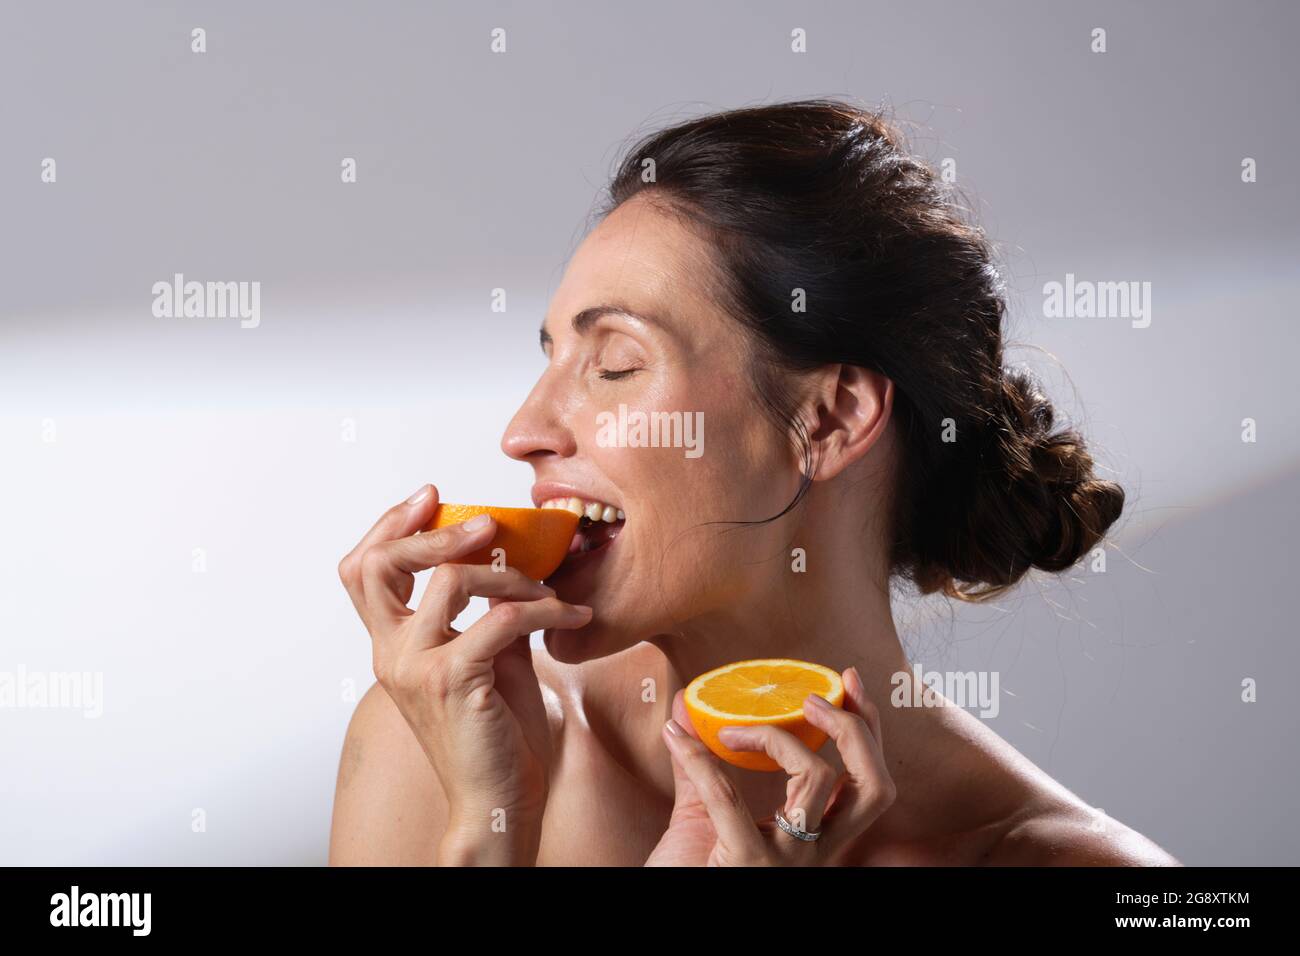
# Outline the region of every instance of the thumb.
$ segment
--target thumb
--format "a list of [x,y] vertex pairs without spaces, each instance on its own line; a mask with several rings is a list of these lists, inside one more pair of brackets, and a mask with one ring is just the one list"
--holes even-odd
[[[703,803],[694,784],[671,747],[668,747],[674,780],[675,791],[674,814],[681,810],[695,808],[703,809]],[[672,722],[676,724],[686,736],[698,739],[684,704],[684,695],[682,690],[678,690],[674,696],[672,707]],[[672,733],[671,729],[665,725],[664,733]]]
[[[675,817],[683,813],[697,811],[708,814],[694,784],[670,747],[668,747],[673,773],[675,795],[672,815]],[[671,733],[670,729],[665,727],[664,733]]]
[[675,693],[671,710],[673,718],[686,734],[696,740],[700,738],[691,721],[684,702],[684,690],[679,690]]

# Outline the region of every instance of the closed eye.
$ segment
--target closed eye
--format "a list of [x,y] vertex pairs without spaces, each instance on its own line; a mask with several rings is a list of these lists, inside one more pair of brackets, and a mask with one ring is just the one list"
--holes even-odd
[[624,379],[641,370],[636,368],[621,370],[600,370],[599,375],[602,379],[612,381]]

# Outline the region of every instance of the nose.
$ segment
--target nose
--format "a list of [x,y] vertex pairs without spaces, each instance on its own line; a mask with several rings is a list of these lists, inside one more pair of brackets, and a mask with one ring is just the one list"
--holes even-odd
[[564,420],[561,397],[555,391],[555,383],[548,380],[548,373],[544,373],[506,427],[501,443],[502,452],[513,459],[535,464],[549,456],[564,457],[572,456],[576,451],[576,441],[573,433]]

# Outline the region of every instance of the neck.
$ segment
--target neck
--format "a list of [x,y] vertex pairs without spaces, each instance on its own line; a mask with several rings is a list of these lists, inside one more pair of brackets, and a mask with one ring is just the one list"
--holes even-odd
[[[836,555],[819,546],[816,571],[791,572],[788,553],[779,558],[764,586],[736,606],[686,622],[674,633],[657,635],[653,641],[664,653],[680,685],[715,667],[742,659],[784,657],[807,660],[842,671],[854,666],[861,678],[868,698],[879,710],[884,755],[898,794],[894,807],[871,831],[882,839],[910,840],[934,831],[935,811],[942,807],[952,823],[952,793],[974,788],[980,765],[975,740],[988,731],[959,707],[897,707],[890,704],[898,673],[911,671],[896,630],[889,599],[887,573],[862,558],[849,559],[861,543],[852,540]],[[732,773],[733,778],[754,809],[769,808],[785,792],[786,774]],[[819,753],[839,766],[831,741]]]
[[887,702],[891,674],[909,667],[893,622],[886,585],[863,586],[863,579],[854,572],[867,573],[859,564],[847,568],[830,559],[817,573],[789,571],[789,556],[781,556],[767,581],[746,599],[722,611],[696,617],[671,634],[659,634],[654,640],[684,682],[713,668],[742,659],[788,657],[822,664],[840,671],[855,665],[870,695],[883,694],[882,702]]

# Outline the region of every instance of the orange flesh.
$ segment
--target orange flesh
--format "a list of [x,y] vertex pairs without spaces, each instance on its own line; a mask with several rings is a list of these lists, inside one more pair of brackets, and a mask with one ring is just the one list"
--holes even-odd
[[725,713],[758,717],[771,717],[802,710],[804,700],[810,692],[824,697],[830,694],[831,685],[823,674],[801,668],[764,666],[760,667],[742,667],[716,677],[700,689],[699,696],[704,703]]

